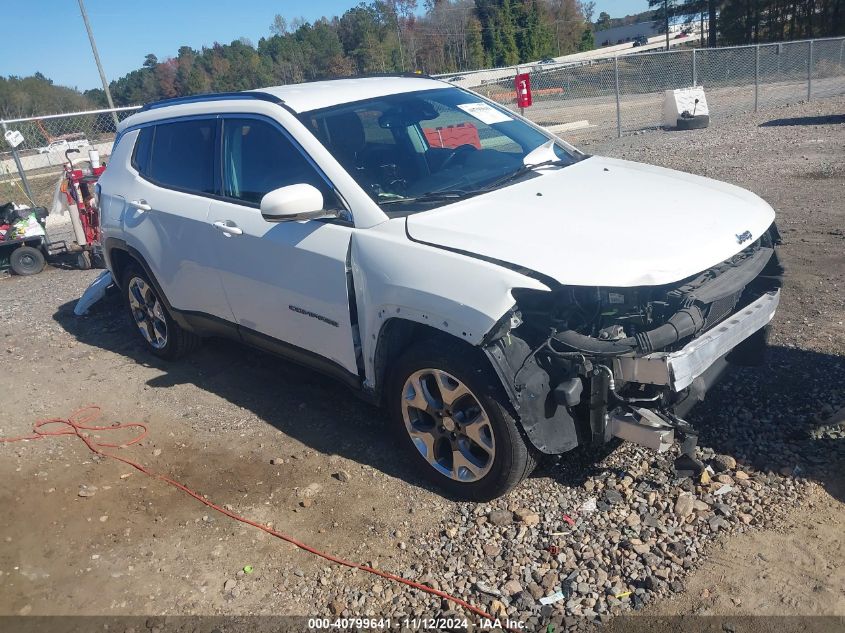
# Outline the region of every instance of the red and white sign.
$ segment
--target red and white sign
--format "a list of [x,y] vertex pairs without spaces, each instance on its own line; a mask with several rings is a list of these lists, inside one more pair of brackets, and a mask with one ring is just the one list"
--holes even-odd
[[530,80],[530,76],[527,72],[521,74],[517,74],[515,78],[515,85],[517,100],[517,106],[521,108],[532,106],[532,98]]

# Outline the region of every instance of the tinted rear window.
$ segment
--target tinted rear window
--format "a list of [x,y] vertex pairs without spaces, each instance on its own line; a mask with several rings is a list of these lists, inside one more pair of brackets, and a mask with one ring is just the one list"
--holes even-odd
[[148,176],[150,154],[152,146],[154,131],[154,127],[147,127],[140,130],[133,153],[132,164],[142,176]]
[[[216,124],[216,120],[190,120],[156,125],[149,162],[149,167],[143,174],[158,184],[183,190],[214,194],[213,160]],[[143,158],[137,154],[142,149],[139,145],[136,149],[136,158]],[[139,136],[139,143],[143,140]]]

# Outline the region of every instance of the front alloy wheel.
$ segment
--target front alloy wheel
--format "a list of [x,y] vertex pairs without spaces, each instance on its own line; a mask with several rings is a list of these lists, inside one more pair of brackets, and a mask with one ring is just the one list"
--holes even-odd
[[531,473],[536,463],[534,451],[524,437],[500,382],[482,352],[450,337],[440,336],[422,341],[406,350],[389,369],[386,398],[393,427],[421,472],[453,497],[484,501],[506,494]]
[[415,447],[432,468],[451,479],[462,482],[472,482],[483,478],[491,469],[495,456],[495,440],[488,416],[478,399],[465,384],[447,372],[435,369],[423,369],[413,373],[404,383],[402,411],[406,429]]

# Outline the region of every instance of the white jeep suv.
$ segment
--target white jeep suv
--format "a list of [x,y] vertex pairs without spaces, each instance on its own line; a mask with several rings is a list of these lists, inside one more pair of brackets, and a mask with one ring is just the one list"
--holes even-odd
[[229,336],[333,375],[371,401],[386,405],[392,424],[419,467],[453,495],[481,500],[504,494],[530,473],[538,457],[620,437],[664,451],[679,437],[686,468],[694,470],[695,431],[681,418],[732,361],[750,363],[765,345],[765,330],[778,304],[781,271],[774,249],[778,239],[771,206],[739,187],[665,169],[584,154],[520,116],[472,92],[421,76],[338,79],[238,93],[196,96],[153,103],[121,124],[109,167],[100,180],[104,252],[137,331],[152,354],[171,359],[193,349],[204,336]]

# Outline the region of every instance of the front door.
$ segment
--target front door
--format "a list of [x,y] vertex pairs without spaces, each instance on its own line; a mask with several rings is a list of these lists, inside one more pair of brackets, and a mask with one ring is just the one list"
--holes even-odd
[[347,285],[347,259],[353,228],[345,222],[317,220],[294,222],[267,222],[259,210],[260,199],[268,192],[286,185],[308,183],[322,190],[327,208],[337,203],[332,189],[286,133],[274,122],[262,118],[239,115],[222,119],[222,199],[210,202],[209,222],[217,234],[213,246],[221,281],[232,311],[245,339],[251,342],[273,345],[280,341],[292,355],[321,357],[353,374],[358,374]]

